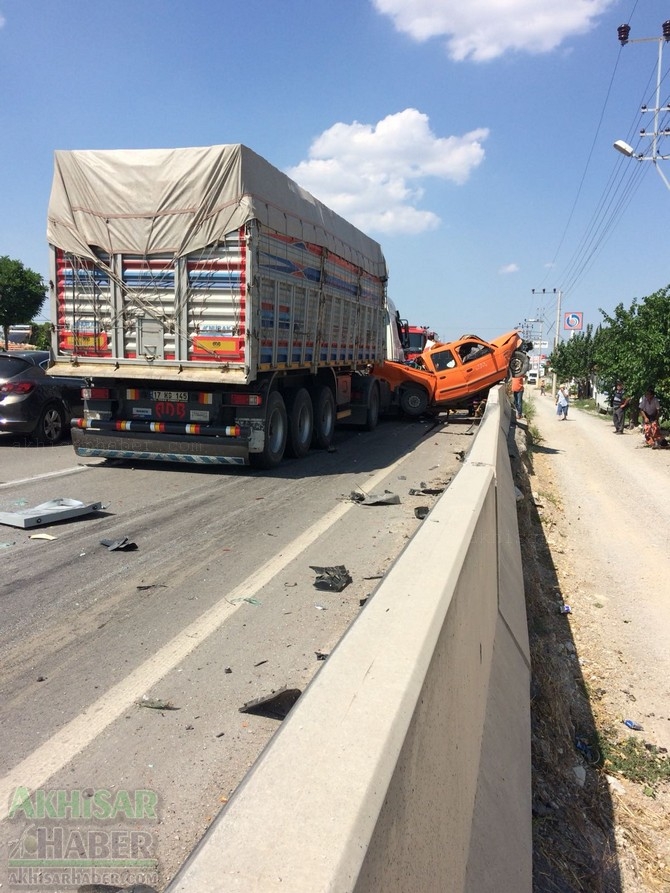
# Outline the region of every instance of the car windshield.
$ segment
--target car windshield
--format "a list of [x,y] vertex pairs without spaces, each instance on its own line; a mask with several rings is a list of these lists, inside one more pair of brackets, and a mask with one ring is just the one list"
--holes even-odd
[[0,379],[9,379],[19,374],[29,368],[29,364],[21,358],[5,356],[0,356]]

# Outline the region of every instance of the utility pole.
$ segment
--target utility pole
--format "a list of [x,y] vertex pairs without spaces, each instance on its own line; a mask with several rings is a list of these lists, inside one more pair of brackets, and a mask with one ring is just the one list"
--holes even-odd
[[659,160],[668,160],[670,156],[666,154],[662,154],[658,152],[660,138],[670,135],[670,130],[666,127],[659,130],[659,112],[666,114],[670,111],[670,104],[660,105],[661,76],[663,47],[670,39],[670,19],[662,23],[662,36],[653,38],[642,38],[630,39],[630,27],[627,23],[618,27],[618,39],[623,47],[628,43],[647,42],[658,42],[658,54],[655,101],[655,107],[650,109],[646,106],[641,107],[642,113],[653,113],[653,129],[651,134],[644,129],[640,130],[640,136],[651,138],[650,150],[649,154],[635,152],[633,148],[623,140],[616,140],[613,145],[616,150],[625,156],[634,158],[639,161],[651,161],[666,187],[670,190],[670,183],[658,164]]
[[[554,351],[558,347],[559,340],[562,294],[561,290],[555,288],[551,289],[546,289],[532,289],[532,294],[542,294],[543,295],[552,294],[556,296],[556,317],[554,339]],[[556,372],[552,369],[552,396],[556,396],[557,386],[557,379]]]

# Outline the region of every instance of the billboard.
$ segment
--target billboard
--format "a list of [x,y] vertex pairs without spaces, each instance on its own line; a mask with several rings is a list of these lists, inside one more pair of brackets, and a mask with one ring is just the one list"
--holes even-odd
[[583,328],[583,312],[566,312],[564,315],[564,324],[563,326],[564,330],[573,331],[581,331]]

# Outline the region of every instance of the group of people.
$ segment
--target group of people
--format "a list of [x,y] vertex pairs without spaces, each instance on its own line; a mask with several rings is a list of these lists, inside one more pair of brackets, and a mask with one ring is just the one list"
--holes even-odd
[[[654,389],[650,387],[639,401],[638,410],[643,420],[642,427],[646,445],[654,449],[670,448],[670,445],[661,430],[659,422],[661,409],[659,400],[655,393]],[[626,394],[623,382],[617,381],[611,400],[613,412],[614,433],[622,435],[624,431],[626,412],[631,406],[631,398]],[[512,377],[511,387],[514,409],[518,420],[522,418],[523,410],[524,376]],[[570,401],[568,385],[560,385],[557,390],[555,401],[558,420],[567,420]]]
[[[653,388],[649,387],[639,402],[638,408],[643,420],[642,425],[643,433],[646,445],[654,449],[667,448],[669,445],[661,430],[659,423],[661,406]],[[623,382],[617,381],[612,397],[613,418],[615,433],[620,435],[624,433],[626,411],[631,405],[631,399],[625,392]]]

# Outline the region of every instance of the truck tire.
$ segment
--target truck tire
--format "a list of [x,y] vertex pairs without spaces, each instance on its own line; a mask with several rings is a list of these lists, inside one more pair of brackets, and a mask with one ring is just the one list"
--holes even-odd
[[313,447],[317,449],[328,449],[333,442],[336,419],[336,411],[335,400],[331,388],[326,385],[317,387],[313,403],[314,413],[314,424],[312,442]]
[[380,396],[379,387],[376,381],[369,386],[367,397],[366,419],[363,428],[368,431],[374,430],[377,426],[380,414]]
[[265,430],[265,439],[263,451],[259,453],[252,453],[249,458],[252,465],[257,468],[268,469],[278,466],[282,461],[286,447],[288,430],[288,421],[286,409],[282,395],[277,391],[272,391],[268,396],[266,407]]
[[530,366],[530,359],[526,353],[520,350],[516,350],[512,355],[509,367],[509,372],[512,377],[516,377],[524,375],[528,370]]
[[402,388],[400,396],[400,407],[403,413],[411,417],[419,417],[428,409],[428,393],[422,388],[415,385],[410,385]]
[[288,412],[288,437],[286,445],[286,452],[297,459],[306,456],[311,447],[314,427],[314,418],[312,402],[309,392],[304,388],[300,388],[290,395],[287,408]]

